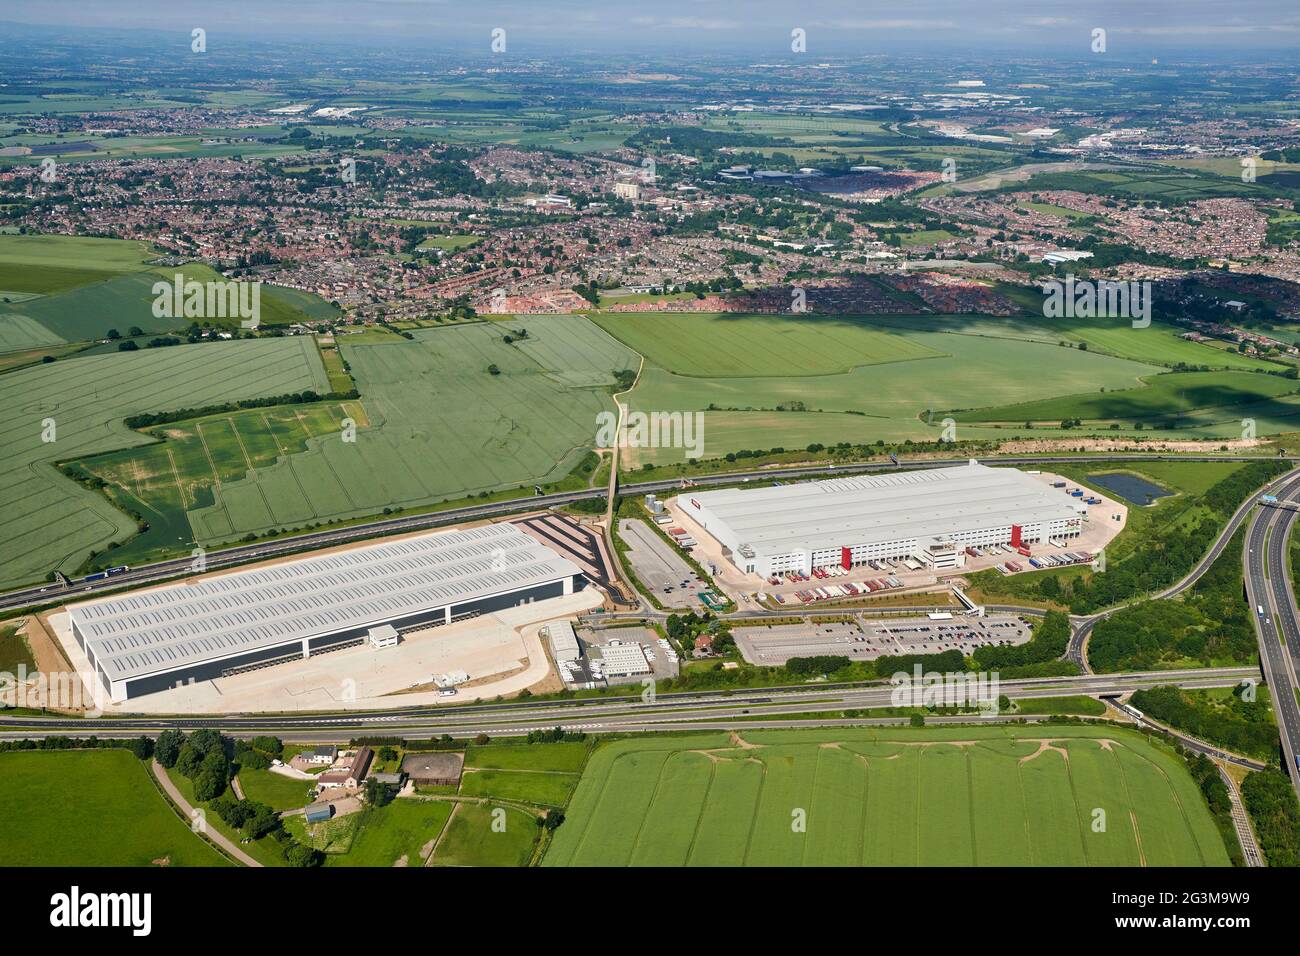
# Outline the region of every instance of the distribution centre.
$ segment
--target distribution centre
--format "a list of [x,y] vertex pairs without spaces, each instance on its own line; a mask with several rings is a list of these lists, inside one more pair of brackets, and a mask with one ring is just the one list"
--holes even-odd
[[584,582],[580,568],[509,523],[476,528],[434,532],[357,548],[84,603],[68,608],[72,632],[114,702],[194,681],[214,679],[367,641],[370,630],[384,624],[406,631],[574,592]]
[[956,567],[964,547],[1003,544],[1021,546],[1038,541],[1078,537],[1087,513],[1087,503],[1017,469],[988,467],[972,460],[968,465],[814,481],[769,487],[682,493],[678,506],[723,545],[726,555],[740,570],[768,577],[794,571],[807,574],[814,568],[834,566],[849,568],[882,559],[916,558],[936,569]]

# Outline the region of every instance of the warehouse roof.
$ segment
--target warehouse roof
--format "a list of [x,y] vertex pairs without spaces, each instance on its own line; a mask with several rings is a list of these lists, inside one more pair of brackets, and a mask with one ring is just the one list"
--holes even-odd
[[376,623],[578,575],[581,569],[512,525],[498,524],[470,529],[435,532],[312,558],[307,558],[71,606],[70,615],[111,680],[122,680]]
[[543,626],[549,640],[553,655],[556,661],[570,661],[577,660],[581,655],[580,646],[571,622],[567,620],[558,620],[549,622]]
[[913,539],[927,544],[932,538],[1012,524],[1029,524],[1079,515],[1074,499],[1027,474],[1012,468],[993,468],[973,462],[969,465],[797,483],[758,489],[732,489],[689,494],[710,512],[711,532],[719,533],[718,521],[727,527],[735,541],[767,555],[798,549],[817,550],[876,542]]

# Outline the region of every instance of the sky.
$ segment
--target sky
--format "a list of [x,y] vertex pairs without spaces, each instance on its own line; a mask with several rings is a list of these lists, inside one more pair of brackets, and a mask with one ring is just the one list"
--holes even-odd
[[1094,29],[1105,29],[1110,53],[1140,57],[1187,52],[1289,51],[1300,47],[1300,4],[1293,0],[908,0],[467,0],[39,0],[0,0],[0,21],[64,28],[71,26],[188,32],[202,26],[214,40],[219,35],[427,46],[432,50],[489,50],[493,28],[504,29],[507,47],[523,51],[653,52],[694,55],[712,50],[755,56],[789,56],[794,28],[805,31],[807,55],[832,57],[961,49],[974,53],[1010,50],[1032,53],[1089,54]]

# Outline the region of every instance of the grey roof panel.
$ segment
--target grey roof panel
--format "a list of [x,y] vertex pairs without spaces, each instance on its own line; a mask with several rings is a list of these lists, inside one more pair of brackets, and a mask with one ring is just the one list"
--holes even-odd
[[935,537],[1017,523],[1024,524],[1074,517],[1079,513],[1070,496],[1016,469],[973,464],[872,476],[856,476],[755,489],[732,489],[690,493],[716,519],[728,527],[736,540],[764,554],[778,554],[797,549],[816,550],[871,542],[915,539],[922,542]]
[[71,617],[111,680],[120,680],[357,627],[575,576],[582,570],[510,523],[435,532],[318,557],[303,559],[71,606]]

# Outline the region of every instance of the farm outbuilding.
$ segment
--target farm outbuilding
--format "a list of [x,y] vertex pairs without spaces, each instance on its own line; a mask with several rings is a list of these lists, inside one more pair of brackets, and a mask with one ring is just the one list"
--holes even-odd
[[417,785],[434,786],[454,786],[459,784],[465,756],[460,752],[424,752],[420,753],[408,753],[402,761],[401,772]]

